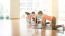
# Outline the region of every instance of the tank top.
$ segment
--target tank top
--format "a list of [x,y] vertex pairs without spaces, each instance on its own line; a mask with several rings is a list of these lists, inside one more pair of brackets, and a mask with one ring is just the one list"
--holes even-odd
[[39,16],[38,14],[37,19],[37,28],[40,28],[38,29],[42,28],[42,16]]
[[26,18],[27,24],[31,24],[31,16],[29,14]]
[[31,22],[32,28],[35,28],[36,23],[34,22],[36,22],[35,18],[36,20],[36,15],[31,15]]

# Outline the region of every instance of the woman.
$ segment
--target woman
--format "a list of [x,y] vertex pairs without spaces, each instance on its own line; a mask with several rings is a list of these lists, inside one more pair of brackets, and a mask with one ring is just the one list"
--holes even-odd
[[32,27],[31,26],[31,18],[30,13],[26,12],[25,11],[26,17],[26,19],[28,28]]
[[37,28],[43,28],[44,22],[45,24],[44,20],[44,16],[42,12],[43,11],[39,11],[37,17]]
[[32,12],[31,15],[31,24],[32,28],[36,28],[36,16],[35,12]]

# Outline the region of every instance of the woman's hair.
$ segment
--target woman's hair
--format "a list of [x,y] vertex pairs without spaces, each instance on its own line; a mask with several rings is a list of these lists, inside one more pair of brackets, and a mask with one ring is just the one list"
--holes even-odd
[[35,14],[34,10],[32,13],[33,14]]
[[39,11],[38,14],[43,14],[43,12],[41,11]]
[[30,15],[30,13],[29,12],[25,12],[26,15]]

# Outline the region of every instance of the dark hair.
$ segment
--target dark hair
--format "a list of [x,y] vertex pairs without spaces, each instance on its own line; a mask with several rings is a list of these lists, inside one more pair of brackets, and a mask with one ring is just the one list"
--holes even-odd
[[34,10],[32,13],[33,14],[35,14]]
[[30,15],[30,13],[29,12],[25,12],[26,15]]
[[39,11],[38,14],[43,14],[43,12],[41,11]]

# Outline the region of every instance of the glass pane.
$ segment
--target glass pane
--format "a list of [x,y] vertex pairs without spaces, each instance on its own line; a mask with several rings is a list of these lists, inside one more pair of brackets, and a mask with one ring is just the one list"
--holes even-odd
[[[65,3],[64,5],[65,1],[64,3],[65,0],[58,0],[58,14],[57,25],[61,25],[65,26]],[[57,36],[65,36],[65,32],[61,29],[64,29],[60,27],[59,30],[62,30],[60,31],[64,33],[62,34],[63,33],[58,33]]]
[[12,31],[11,26],[12,28],[11,24],[11,21],[9,20],[10,14],[10,0],[0,0],[0,36],[12,36]]

